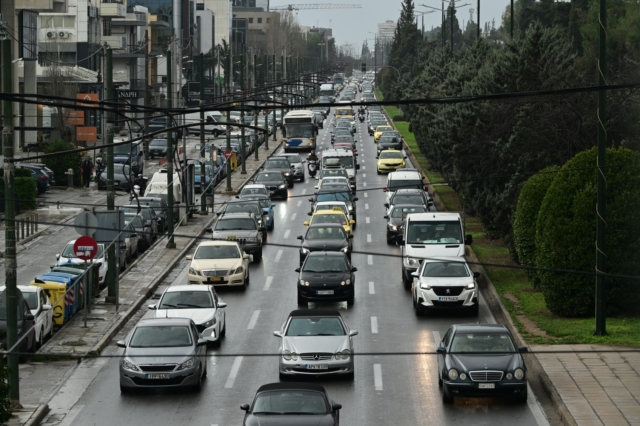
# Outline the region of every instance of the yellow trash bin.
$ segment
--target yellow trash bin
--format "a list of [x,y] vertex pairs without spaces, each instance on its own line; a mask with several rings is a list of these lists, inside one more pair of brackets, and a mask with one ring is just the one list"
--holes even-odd
[[236,154],[232,154],[229,160],[230,162],[232,172],[233,171],[235,171],[238,167],[238,160]]
[[49,297],[53,310],[53,320],[55,325],[63,325],[66,319],[68,319],[65,298],[66,284],[46,281],[34,280],[30,284],[44,288]]

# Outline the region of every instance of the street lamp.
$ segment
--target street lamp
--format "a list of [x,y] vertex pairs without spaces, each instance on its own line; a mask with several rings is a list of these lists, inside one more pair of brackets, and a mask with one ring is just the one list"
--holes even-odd
[[[450,34],[451,52],[453,52],[453,13],[454,9],[463,7],[468,6],[471,4],[466,4],[455,6],[455,0],[453,0],[451,4],[446,9],[450,11],[450,30],[451,28]],[[445,29],[444,30],[445,22],[445,15],[444,0],[443,0],[441,9],[423,4],[419,6],[437,10],[442,12],[442,23],[441,27],[442,41],[442,47],[445,48],[445,37],[444,33]]]

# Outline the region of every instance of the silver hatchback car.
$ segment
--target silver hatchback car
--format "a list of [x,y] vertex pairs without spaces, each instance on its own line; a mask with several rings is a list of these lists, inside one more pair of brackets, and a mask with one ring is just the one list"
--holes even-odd
[[359,333],[354,330],[350,330],[337,310],[320,309],[312,310],[295,310],[291,312],[281,331],[274,331],[274,335],[281,339],[280,348],[279,375],[281,380],[297,375],[317,376],[322,375],[342,375],[351,381],[354,377],[353,346],[353,337]]
[[191,388],[197,391],[201,391],[203,379],[207,376],[206,357],[206,348],[207,340],[201,338],[194,322],[187,318],[153,318],[140,320],[128,335],[125,340],[117,342],[117,346],[125,349],[119,367],[121,392],[126,393],[132,390],[164,387],[165,388]]

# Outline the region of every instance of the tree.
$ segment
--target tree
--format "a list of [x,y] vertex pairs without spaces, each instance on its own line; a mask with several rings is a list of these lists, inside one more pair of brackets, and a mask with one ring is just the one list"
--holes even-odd
[[[64,67],[57,62],[51,61],[44,71],[44,76],[48,79],[43,89],[46,95],[74,99],[79,91],[78,85],[71,82],[73,80]],[[56,114],[52,114],[52,123],[59,137],[65,141],[71,142],[75,142],[75,133],[74,128],[69,124],[73,109],[59,106],[55,106]]]

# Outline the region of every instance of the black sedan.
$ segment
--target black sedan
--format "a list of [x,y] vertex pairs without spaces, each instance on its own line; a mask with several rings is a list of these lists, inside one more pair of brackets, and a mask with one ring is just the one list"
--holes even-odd
[[252,405],[244,404],[239,407],[246,412],[243,422],[243,426],[275,425],[320,426],[339,425],[339,410],[343,407],[329,398],[324,387],[316,384],[292,383],[274,383],[261,386],[258,390]]
[[420,205],[400,204],[402,205],[395,205],[390,208],[389,214],[384,216],[387,221],[386,239],[388,244],[395,244],[397,235],[402,234],[402,229],[406,215],[413,213],[423,213],[427,211],[427,207]]
[[453,325],[446,333],[437,349],[438,357],[438,384],[442,387],[444,403],[452,403],[455,397],[512,397],[522,404],[527,402],[526,368],[521,352],[528,352],[526,347],[517,347],[511,334],[505,326],[500,324],[467,324],[463,325]]
[[[133,181],[135,177],[132,173],[129,165],[119,163],[121,164],[114,164],[114,189],[129,192]],[[105,168],[100,174],[98,180],[98,189],[107,189],[107,172]]]
[[288,199],[288,183],[286,179],[282,173],[278,171],[264,171],[258,173],[253,181],[256,183],[265,185],[269,191],[271,197],[279,197],[284,199]]
[[349,239],[353,238],[353,235],[348,235],[341,224],[328,224],[311,224],[308,229],[304,237],[301,235],[296,238],[302,241],[299,254],[301,266],[309,253],[317,251],[333,251],[346,253],[350,261],[351,257]]
[[355,273],[358,269],[351,266],[346,254],[342,252],[318,252],[309,253],[301,268],[294,270],[299,273],[297,288],[297,302],[299,306],[305,306],[308,302],[337,301],[346,301],[348,306],[354,305],[355,285]]
[[281,172],[286,179],[289,188],[292,188],[294,185],[294,168],[286,157],[274,157],[266,160],[263,169],[264,171],[273,172]]
[[377,152],[378,156],[382,150],[393,149],[400,151],[402,151],[403,146],[402,145],[402,141],[400,138],[392,136],[386,136],[382,135],[378,141]]
[[35,180],[37,185],[38,195],[50,190],[51,186],[50,179],[48,173],[42,167],[38,167],[27,164],[20,164],[19,167],[30,171],[32,176]]
[[396,190],[390,198],[389,203],[385,203],[384,206],[388,209],[387,213],[391,213],[389,209],[395,205],[417,205],[427,207],[427,212],[434,202],[429,197],[428,193],[420,189],[406,188]]

